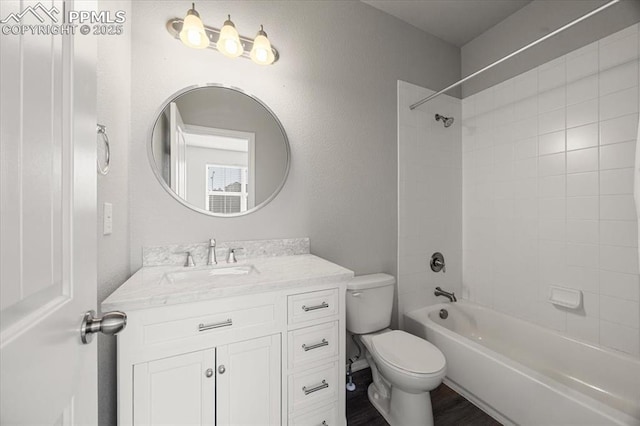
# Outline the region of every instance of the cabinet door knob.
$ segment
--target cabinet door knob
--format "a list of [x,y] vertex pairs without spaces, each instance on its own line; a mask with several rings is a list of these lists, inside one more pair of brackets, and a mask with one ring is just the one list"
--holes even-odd
[[220,374],[224,374],[226,370],[225,366],[224,365],[220,365],[218,368],[218,373]]
[[208,377],[209,378],[213,376],[213,370],[214,369],[210,368],[208,369],[207,369],[205,373],[206,377]]

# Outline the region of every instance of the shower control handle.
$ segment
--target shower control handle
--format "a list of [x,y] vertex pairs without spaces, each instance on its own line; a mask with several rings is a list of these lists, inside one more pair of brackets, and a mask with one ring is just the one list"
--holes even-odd
[[439,272],[442,270],[443,273],[446,273],[446,269],[445,260],[443,254],[439,252],[435,252],[432,256],[430,260],[430,266],[433,272]]

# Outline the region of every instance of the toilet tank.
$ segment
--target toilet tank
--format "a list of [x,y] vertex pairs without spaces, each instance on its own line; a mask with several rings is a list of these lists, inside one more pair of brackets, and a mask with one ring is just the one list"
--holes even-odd
[[390,326],[394,296],[394,290],[395,278],[390,275],[382,273],[364,275],[356,277],[347,284],[346,307],[346,326],[347,330],[354,334],[365,334],[377,331],[386,328]]

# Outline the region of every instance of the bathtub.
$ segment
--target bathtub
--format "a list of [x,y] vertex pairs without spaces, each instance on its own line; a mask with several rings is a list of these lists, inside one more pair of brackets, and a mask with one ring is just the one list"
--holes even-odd
[[[405,313],[405,328],[408,332],[427,339],[444,353],[447,363],[447,376],[444,382],[503,424],[538,425],[640,425],[640,360],[577,341],[536,325],[466,301],[444,303]],[[440,319],[439,312],[442,308],[448,311],[448,319]]]

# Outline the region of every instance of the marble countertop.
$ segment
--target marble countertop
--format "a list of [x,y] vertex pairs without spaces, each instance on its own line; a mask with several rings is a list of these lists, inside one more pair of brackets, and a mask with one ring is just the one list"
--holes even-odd
[[[233,264],[221,263],[215,266],[186,268],[181,266],[157,266],[143,267],[103,301],[101,307],[103,311],[118,310],[135,310],[175,304],[193,302],[267,291],[279,290],[308,285],[332,284],[350,279],[355,275],[352,271],[311,254],[253,259]],[[221,275],[222,269],[232,267],[240,274]],[[251,273],[241,273],[249,269]]]

